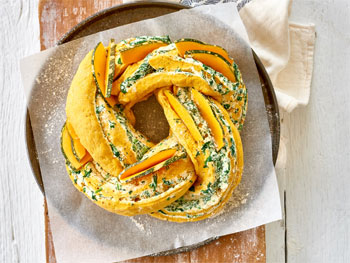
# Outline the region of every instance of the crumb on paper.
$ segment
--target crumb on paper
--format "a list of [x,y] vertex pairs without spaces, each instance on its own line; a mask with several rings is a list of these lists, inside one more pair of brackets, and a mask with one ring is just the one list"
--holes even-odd
[[228,212],[237,207],[239,207],[247,202],[247,199],[249,195],[249,193],[243,193],[238,189],[236,189],[228,201],[225,205],[223,209],[218,213],[211,217],[209,218],[215,218],[227,212]]
[[136,220],[135,218],[131,217],[130,216],[131,221],[137,226],[139,230],[144,231],[145,230],[144,225]]
[[130,217],[131,220],[136,226],[140,231],[149,236],[150,235],[152,234],[151,229],[144,223],[147,223],[147,220],[146,222],[142,222],[145,220],[143,220],[139,217],[138,216],[137,216]]

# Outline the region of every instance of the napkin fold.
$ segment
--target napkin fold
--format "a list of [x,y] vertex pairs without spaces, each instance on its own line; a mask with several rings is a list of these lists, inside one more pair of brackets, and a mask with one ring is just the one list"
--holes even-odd
[[[291,10],[292,0],[253,0],[242,7],[239,13],[246,29],[250,43],[264,65],[269,75],[275,90],[279,108],[289,113],[300,105],[307,105],[309,100],[313,68],[313,60],[315,40],[315,25],[311,23],[309,24],[299,24],[288,21]],[[288,141],[287,137],[281,136],[280,143],[279,152],[276,164],[277,171],[283,170],[286,167],[287,157],[286,145]]]
[[241,18],[246,28],[251,46],[260,58],[270,76],[272,82],[275,89],[279,107],[288,112],[290,112],[299,105],[306,105],[309,100],[313,67],[313,59],[315,39],[315,26],[312,24],[298,24],[289,22],[289,16],[291,9],[291,1],[287,0],[254,0],[245,5],[240,11]]
[[257,54],[266,68],[274,87],[280,109],[290,112],[300,105],[307,105],[309,100],[313,67],[313,58],[315,39],[315,26],[312,24],[298,24],[289,22],[289,15],[291,10],[292,0],[180,0],[182,4],[192,6],[228,2],[236,2],[242,20],[246,28],[251,46]]

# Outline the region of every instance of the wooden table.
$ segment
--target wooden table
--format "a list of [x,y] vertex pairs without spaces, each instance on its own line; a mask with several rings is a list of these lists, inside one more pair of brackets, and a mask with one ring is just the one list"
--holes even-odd
[[[170,256],[152,257],[145,257],[126,261],[130,262],[211,262],[265,262],[265,230],[263,226],[257,228],[242,232],[222,237],[212,243],[192,251]],[[75,25],[85,18],[102,9],[122,3],[122,0],[114,0],[110,1],[100,0],[97,1],[87,0],[72,1],[68,0],[40,0],[39,5],[40,36],[41,50],[51,47],[60,39],[60,37]],[[56,262],[55,257],[54,245],[52,241],[52,235],[50,229],[49,218],[45,210],[46,242],[47,262]]]
[[[286,152],[288,156],[286,169],[277,169],[277,174],[286,214],[286,221],[266,225],[266,262],[350,262],[350,224],[349,219],[350,201],[350,160],[350,125],[349,121],[350,111],[350,76],[349,72],[350,64],[350,21],[349,17],[350,7],[348,0],[331,1],[325,0],[294,0],[290,20],[298,22],[315,22],[317,35],[312,89],[309,106],[294,110],[291,114],[282,113],[282,135],[288,140]],[[40,51],[40,38],[38,14],[38,0],[13,0],[2,3],[0,10],[0,78],[0,92],[0,262],[46,262],[43,197],[35,181],[26,158],[24,138],[24,114],[26,107],[19,70],[19,59]],[[66,14],[74,14],[79,20],[88,15],[88,9],[80,8],[82,1],[75,1],[75,9],[69,9],[56,14],[53,8],[57,0],[46,6],[46,15],[42,15],[40,19],[42,23],[50,24],[54,34],[50,34],[41,43],[47,47],[51,46],[65,30],[58,29],[58,23],[69,28],[65,19]],[[198,259],[199,252],[185,255],[183,261]],[[231,251],[238,250],[241,245],[238,235]],[[99,7],[91,3],[91,8],[103,9],[102,1],[95,1]],[[242,255],[247,263],[253,259]],[[117,3],[105,0],[108,5]],[[177,257],[181,263],[183,258]]]

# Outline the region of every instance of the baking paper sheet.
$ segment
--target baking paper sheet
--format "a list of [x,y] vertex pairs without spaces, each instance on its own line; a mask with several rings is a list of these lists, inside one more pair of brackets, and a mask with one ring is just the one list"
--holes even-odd
[[[246,41],[246,33],[234,3],[230,3],[184,10],[164,16],[127,25],[91,35],[45,51],[22,60],[21,65],[23,83],[28,99],[28,105],[47,201],[56,255],[58,262],[110,262],[123,260],[194,244],[215,236],[219,236],[241,231],[281,219],[281,209],[276,178],[272,161],[271,140],[261,87],[257,71],[250,48]],[[115,38],[116,42],[131,37],[142,35],[169,35],[173,41],[180,38],[193,38],[224,47],[235,60],[241,71],[248,90],[248,111],[242,135],[245,165],[242,180],[225,209],[220,215],[203,221],[181,224],[162,221],[146,215],[131,217],[125,217],[108,212],[94,204],[75,188],[68,177],[60,147],[60,131],[66,119],[65,110],[66,96],[71,82],[80,62],[87,53],[101,40],[106,46],[110,38]]]

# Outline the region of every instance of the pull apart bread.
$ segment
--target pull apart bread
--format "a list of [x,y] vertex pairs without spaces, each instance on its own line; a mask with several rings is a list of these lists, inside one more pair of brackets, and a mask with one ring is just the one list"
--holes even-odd
[[[223,48],[191,39],[181,39],[172,43],[168,36],[145,36],[123,40],[116,44],[112,38],[106,48],[101,42],[84,57],[76,73],[68,93],[66,105],[67,120],[62,129],[61,136],[61,148],[66,161],[66,168],[74,186],[96,204],[111,212],[128,216],[147,214],[160,219],[177,222],[184,222],[201,220],[218,213],[223,207],[240,181],[243,169],[243,150],[239,132],[242,128],[247,110],[247,92],[238,67]],[[163,110],[170,127],[169,136],[157,144],[151,142],[133,127],[135,120],[132,110],[132,106],[154,94]]]

